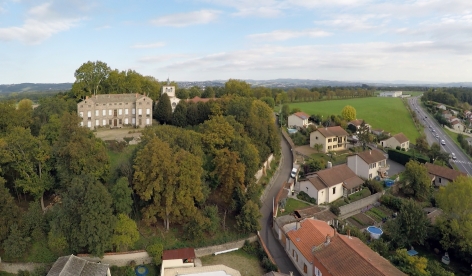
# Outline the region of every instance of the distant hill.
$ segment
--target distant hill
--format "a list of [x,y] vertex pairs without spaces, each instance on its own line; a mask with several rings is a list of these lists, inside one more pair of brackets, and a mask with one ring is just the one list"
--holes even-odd
[[[365,85],[377,87],[472,87],[472,82],[431,83],[422,82],[406,81],[399,80],[390,82],[386,81],[342,81],[322,80],[300,79],[284,79],[262,80],[257,80],[247,79],[245,81],[254,86],[260,86],[272,88],[280,88],[285,89],[297,87],[307,87],[305,88],[328,86],[336,87],[345,86],[365,86]],[[73,83],[22,83],[20,84],[0,84],[0,94],[4,94],[28,92],[37,92],[66,91],[71,89]],[[210,86],[224,86],[226,81],[226,80],[211,80],[207,81],[177,81],[178,86],[184,88],[188,88],[192,86],[197,86],[201,87]]]
[[34,92],[59,91],[57,92],[63,91],[70,90],[72,86],[72,83],[23,83],[19,84],[0,84],[0,94],[16,93],[29,92]]

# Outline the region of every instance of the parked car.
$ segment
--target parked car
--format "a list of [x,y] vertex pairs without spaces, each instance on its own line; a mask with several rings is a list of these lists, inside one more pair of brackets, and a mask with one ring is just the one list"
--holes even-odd
[[296,177],[297,172],[297,168],[293,168],[291,172],[291,177],[294,178]]

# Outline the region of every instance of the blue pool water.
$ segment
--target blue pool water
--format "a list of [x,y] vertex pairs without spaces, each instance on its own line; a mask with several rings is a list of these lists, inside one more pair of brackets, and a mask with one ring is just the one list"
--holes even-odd
[[298,130],[296,129],[292,129],[288,128],[287,130],[289,134],[293,134],[298,132]]
[[383,234],[383,232],[380,228],[373,226],[369,226],[367,229],[367,231],[373,234],[375,234],[379,235]]

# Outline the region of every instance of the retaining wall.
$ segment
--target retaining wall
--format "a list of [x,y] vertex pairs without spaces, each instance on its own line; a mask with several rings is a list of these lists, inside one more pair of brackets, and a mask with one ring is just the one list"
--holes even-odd
[[255,176],[256,180],[256,182],[258,182],[262,176],[266,175],[267,170],[270,169],[270,165],[274,157],[272,153],[268,158],[263,164],[262,168],[256,172]]
[[197,248],[195,249],[195,253],[197,258],[214,254],[216,252],[222,251],[234,248],[239,248],[243,247],[245,241],[248,240],[251,242],[254,242],[258,240],[258,236],[251,236],[251,237],[233,242],[231,242],[219,245],[212,246],[201,248]]
[[374,194],[362,199],[343,206],[339,207],[340,211],[340,213],[339,217],[343,219],[347,217],[344,217],[349,214],[351,215],[352,214],[353,215],[360,212],[361,209],[378,201],[383,194],[383,192],[379,192],[379,193]]

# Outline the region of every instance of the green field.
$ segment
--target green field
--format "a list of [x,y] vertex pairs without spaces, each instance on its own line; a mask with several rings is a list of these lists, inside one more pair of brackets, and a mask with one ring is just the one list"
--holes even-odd
[[312,102],[307,102],[293,103],[289,104],[290,108],[299,108],[304,112],[310,115],[320,114],[326,118],[326,116],[337,114],[340,115],[342,108],[347,105],[353,106],[356,110],[358,119],[362,119],[372,126],[373,129],[382,129],[393,134],[403,132],[413,143],[420,134],[415,127],[411,116],[400,98],[369,97],[367,98],[363,98],[339,100]]

